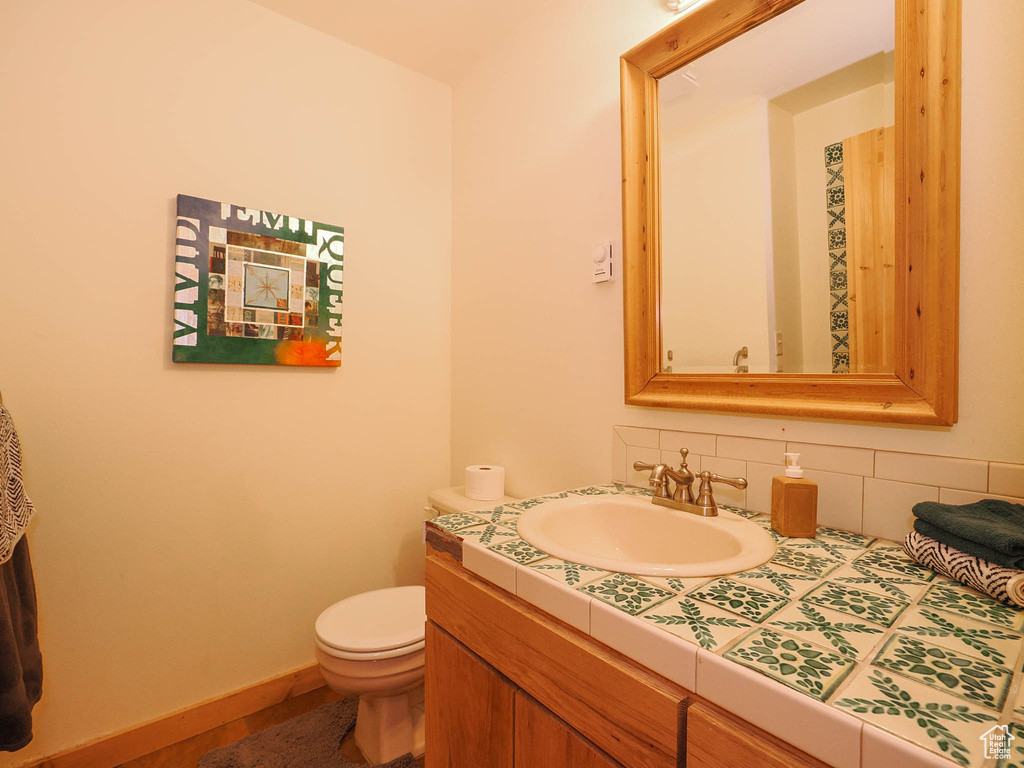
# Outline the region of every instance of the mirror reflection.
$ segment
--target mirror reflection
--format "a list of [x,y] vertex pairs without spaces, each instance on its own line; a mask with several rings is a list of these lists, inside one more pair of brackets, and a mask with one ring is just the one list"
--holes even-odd
[[893,371],[895,291],[894,246],[894,4],[892,0],[808,0],[660,80],[663,371],[679,373],[884,373]]

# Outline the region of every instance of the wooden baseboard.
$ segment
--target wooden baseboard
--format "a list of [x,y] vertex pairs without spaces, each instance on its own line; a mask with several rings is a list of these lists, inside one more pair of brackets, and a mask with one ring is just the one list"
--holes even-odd
[[217,698],[206,701],[166,716],[115,734],[94,740],[31,764],[24,768],[111,768],[264,709],[270,706],[319,688],[325,684],[317,665],[313,664]]

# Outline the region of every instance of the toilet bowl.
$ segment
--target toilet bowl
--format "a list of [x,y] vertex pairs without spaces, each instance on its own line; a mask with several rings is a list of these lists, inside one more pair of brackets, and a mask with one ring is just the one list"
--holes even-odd
[[315,655],[324,679],[332,690],[347,696],[360,696],[354,736],[357,744],[370,763],[384,763],[406,753],[418,757],[424,753],[424,641],[425,623],[424,588],[419,586],[384,589],[363,593],[338,602],[322,612],[315,623]]

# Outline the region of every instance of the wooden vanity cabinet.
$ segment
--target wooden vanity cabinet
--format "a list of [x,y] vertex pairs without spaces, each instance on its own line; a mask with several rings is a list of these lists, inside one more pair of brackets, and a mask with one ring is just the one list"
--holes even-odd
[[515,688],[501,675],[432,622],[428,622],[426,628],[426,693],[428,710],[426,720],[427,768],[457,768],[461,766],[487,766],[491,768],[514,768]]
[[548,710],[432,622],[427,624],[427,764],[428,768],[456,768],[472,766],[484,768],[622,768]]
[[432,553],[427,557],[426,702],[426,768],[754,768],[826,768],[824,764],[657,675],[462,568],[451,555]]

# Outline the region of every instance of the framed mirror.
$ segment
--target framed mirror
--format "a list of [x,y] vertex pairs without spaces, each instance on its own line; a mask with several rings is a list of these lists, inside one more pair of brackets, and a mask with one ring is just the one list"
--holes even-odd
[[960,0],[710,0],[622,57],[623,217],[626,403],[636,405],[839,419],[949,425],[956,422],[959,272]]

